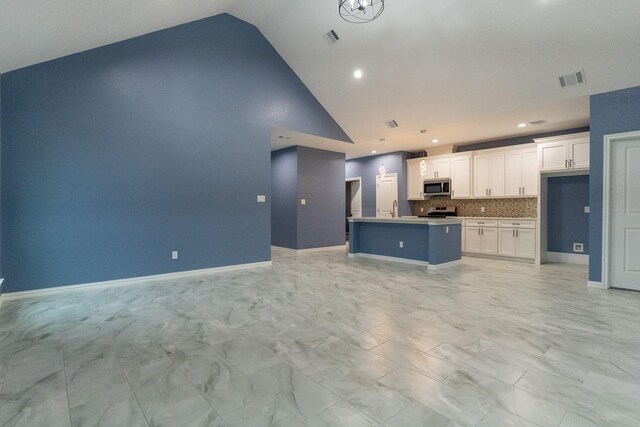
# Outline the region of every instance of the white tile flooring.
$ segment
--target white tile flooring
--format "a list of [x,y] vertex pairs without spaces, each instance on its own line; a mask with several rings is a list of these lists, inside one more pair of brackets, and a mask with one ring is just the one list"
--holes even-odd
[[640,418],[640,293],[587,289],[585,267],[561,265],[535,265],[465,258],[461,266],[433,272],[420,267],[362,259],[350,260],[343,251],[303,253],[274,249],[273,266],[104,290],[89,290],[4,302],[0,310],[0,425],[47,426],[135,426],[139,425],[284,426],[639,426]]

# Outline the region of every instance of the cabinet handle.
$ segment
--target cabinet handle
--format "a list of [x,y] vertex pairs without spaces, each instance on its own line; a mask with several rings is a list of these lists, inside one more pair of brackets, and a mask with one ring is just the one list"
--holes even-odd
[[569,163],[570,168],[574,168],[575,166],[573,159],[571,159],[570,158]]
[[481,235],[484,235],[484,230],[485,229],[481,228]]
[[565,160],[565,167],[567,170],[568,166],[568,160]]
[[478,228],[478,235],[480,235],[480,228]]
[[519,237],[519,230],[516,230],[516,237]]
[[493,194],[492,193],[492,189],[489,189],[489,195]]
[[512,237],[515,237],[515,230],[512,230]]

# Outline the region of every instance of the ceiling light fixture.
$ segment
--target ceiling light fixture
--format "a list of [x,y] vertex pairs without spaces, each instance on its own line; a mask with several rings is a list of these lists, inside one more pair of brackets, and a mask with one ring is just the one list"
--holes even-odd
[[424,158],[426,155],[425,142],[424,140],[425,136],[424,136],[427,131],[428,130],[424,129],[420,131],[422,135],[422,143],[424,151],[423,159],[421,160],[420,164],[421,176],[425,176],[427,171],[427,167],[426,162]]
[[434,139],[433,138],[432,143],[437,143],[440,141],[438,139]]
[[518,124],[519,129],[520,128],[523,128],[527,126],[527,124],[525,123],[522,123]]
[[[380,176],[383,178],[385,177],[386,171],[384,164],[382,162],[378,170]],[[385,140],[385,138],[380,138],[380,147]]]
[[376,150],[372,150],[371,152],[372,154],[376,154],[378,152]]
[[339,15],[346,21],[352,23],[366,23],[374,20],[380,16],[384,9],[384,0],[339,0]]
[[354,71],[354,76],[357,80],[358,79],[362,78],[363,74],[361,70],[358,69]]

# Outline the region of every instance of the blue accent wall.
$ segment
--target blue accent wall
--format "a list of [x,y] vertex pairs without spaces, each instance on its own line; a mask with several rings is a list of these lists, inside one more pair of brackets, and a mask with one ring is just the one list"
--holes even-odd
[[[271,235],[270,136],[272,126],[352,142],[255,27],[227,13],[3,74],[1,82],[2,170],[2,259],[6,292],[18,291],[270,260]],[[255,203],[258,193],[268,196],[265,204]],[[171,250],[179,250],[180,260],[171,261]]]
[[603,142],[606,135],[640,130],[640,86],[627,89],[606,93],[591,96],[590,101],[591,129],[590,138],[590,168],[589,191],[590,214],[589,235],[590,248],[589,269],[589,280],[597,282],[602,281],[602,236],[603,198]]
[[275,151],[271,153],[271,171],[272,177],[271,186],[272,190],[271,209],[271,243],[276,246],[285,247],[295,249],[297,246],[297,201],[298,197],[297,180],[297,147],[293,146],[285,149]]
[[[295,249],[305,249],[343,245],[345,241],[344,223],[345,217],[345,154],[299,146],[273,151],[272,156],[272,245]],[[300,199],[305,199],[305,206],[300,203]]]
[[547,232],[548,252],[573,253],[573,243],[584,243],[584,254],[589,254],[589,214],[584,212],[584,207],[589,205],[589,176],[585,175],[548,178],[548,193]]
[[412,158],[412,154],[407,152],[395,152],[391,153],[348,160],[346,163],[346,179],[362,177],[362,191],[363,217],[376,217],[376,178],[380,165],[384,164],[387,173],[397,173],[398,187],[398,204],[400,216],[407,216],[411,215],[411,209],[409,201],[407,199],[407,179],[406,175],[407,171],[406,160]]
[[306,205],[297,204],[298,220],[298,240],[297,249],[336,246],[345,244],[344,222],[346,209],[345,204],[345,154],[299,146],[298,151],[298,199],[306,199]]
[[462,227],[459,223],[452,225],[429,225],[429,261],[430,265],[436,265],[455,261],[461,259],[461,239]]

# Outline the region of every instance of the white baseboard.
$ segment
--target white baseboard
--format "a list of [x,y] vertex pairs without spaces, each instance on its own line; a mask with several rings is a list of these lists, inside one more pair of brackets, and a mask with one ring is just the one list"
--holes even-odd
[[297,253],[318,252],[322,251],[335,250],[346,250],[347,246],[346,243],[345,245],[331,246],[327,247],[323,247],[303,249],[295,249],[283,247],[272,245],[272,247],[284,250],[293,251]]
[[589,264],[589,254],[567,253],[551,252],[547,252],[547,262],[554,263],[564,263],[585,265]]
[[364,253],[349,253],[347,257],[353,258],[357,257],[368,258],[386,261],[390,261],[416,265],[429,267],[429,263],[425,261],[414,260],[410,259],[395,257],[386,256]]
[[462,261],[460,258],[460,260],[456,260],[448,262],[437,264],[429,264],[429,269],[435,270],[439,270],[445,268],[460,265]]
[[242,269],[260,267],[265,267],[273,265],[271,261],[260,262],[225,266],[203,269],[192,270],[154,275],[143,276],[121,279],[80,284],[70,285],[48,288],[7,293],[1,295],[0,298],[4,300],[12,300],[68,292],[87,290],[92,290],[140,284],[145,282],[154,281],[161,281],[178,279],[193,276],[210,274]]
[[608,288],[603,282],[599,281],[588,281],[587,285],[589,288],[600,289],[608,289]]

